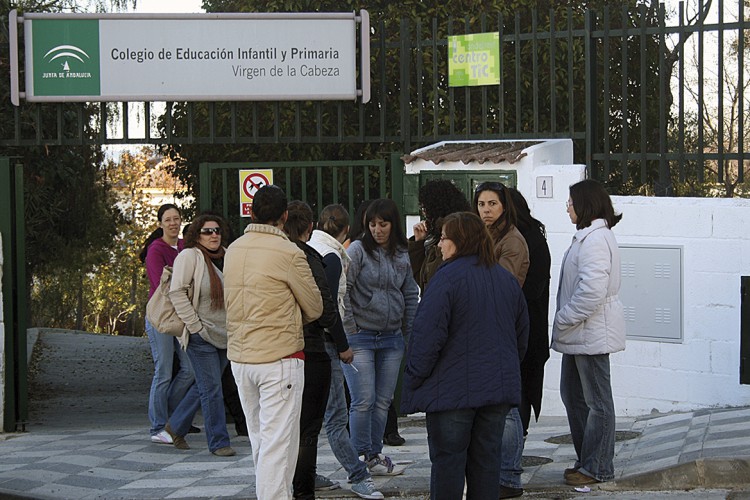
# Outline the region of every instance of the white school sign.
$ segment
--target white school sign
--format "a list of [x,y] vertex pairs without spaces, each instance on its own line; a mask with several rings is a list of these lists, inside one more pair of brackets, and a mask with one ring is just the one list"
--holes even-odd
[[[20,97],[32,101],[157,101],[272,100],[369,100],[369,18],[365,10],[358,13],[262,14],[27,14],[18,19],[13,11],[11,17],[11,30],[15,32],[16,24],[23,24],[25,49],[25,92],[20,92],[17,76],[18,33],[11,33],[11,72],[16,78],[12,86],[14,105]],[[361,37],[360,61],[361,87],[357,86],[357,24]]]

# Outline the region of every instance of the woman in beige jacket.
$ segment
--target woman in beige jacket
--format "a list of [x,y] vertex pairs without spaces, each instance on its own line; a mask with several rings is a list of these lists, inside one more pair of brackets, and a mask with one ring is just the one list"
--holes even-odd
[[190,225],[185,238],[185,249],[175,260],[169,296],[178,315],[186,325],[179,342],[186,352],[195,373],[195,382],[171,416],[165,428],[177,449],[190,449],[184,438],[199,407],[202,411],[209,451],[218,456],[233,456],[236,452],[231,448],[227,429],[221,381],[222,374],[227,364],[227,345],[226,312],[224,301],[222,269],[228,228],[222,218],[214,215],[201,215]]

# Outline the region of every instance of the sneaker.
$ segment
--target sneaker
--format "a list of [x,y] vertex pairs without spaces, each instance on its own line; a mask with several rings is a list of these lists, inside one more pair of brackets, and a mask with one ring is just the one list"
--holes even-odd
[[192,424],[188,431],[189,434],[200,433],[201,431],[201,429],[193,425]]
[[321,474],[316,474],[315,481],[315,488],[314,486],[315,491],[323,491],[339,489],[341,485],[337,481],[333,481],[324,476],[320,475]]
[[398,432],[394,432],[385,436],[383,440],[384,444],[391,446],[402,446],[406,441]]
[[395,466],[390,458],[382,454],[378,454],[367,461],[367,466],[372,476],[390,476],[399,475],[404,472],[404,468]]
[[178,449],[182,450],[186,450],[190,449],[189,445],[183,436],[177,436],[173,431],[169,423],[167,423],[164,430],[171,438],[173,445]]
[[151,442],[159,444],[173,444],[172,437],[165,431],[167,430],[163,430],[156,434],[151,436]]
[[229,446],[226,446],[213,451],[212,450],[212,454],[217,455],[215,456],[226,457],[235,456],[236,454],[235,450]]
[[371,499],[375,500],[384,499],[384,495],[379,491],[376,488],[372,479],[370,477],[359,482],[352,484],[351,491],[358,495],[360,498],[367,499]]

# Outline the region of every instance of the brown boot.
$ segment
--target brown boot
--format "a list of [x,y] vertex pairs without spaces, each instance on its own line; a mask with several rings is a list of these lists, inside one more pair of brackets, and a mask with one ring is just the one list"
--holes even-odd
[[177,436],[173,431],[169,423],[167,423],[165,427],[165,431],[171,436],[173,441],[173,445],[178,449],[182,450],[186,450],[190,449],[190,447],[183,436]]
[[568,475],[565,479],[566,484],[573,486],[582,486],[594,484],[599,483],[600,481],[592,477],[586,475],[578,471],[576,471]]
[[224,457],[226,457],[235,456],[236,454],[235,450],[229,446],[226,446],[213,451],[212,453],[217,456]]

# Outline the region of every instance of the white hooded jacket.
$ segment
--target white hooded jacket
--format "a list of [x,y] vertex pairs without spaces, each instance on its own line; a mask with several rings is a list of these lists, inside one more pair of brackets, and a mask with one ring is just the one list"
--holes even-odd
[[595,219],[590,226],[576,231],[571,245],[565,254],[561,268],[557,298],[557,308],[553,325],[552,340],[552,349],[564,354],[583,355],[607,354],[624,350],[626,333],[623,307],[618,295],[621,281],[619,251],[615,237],[604,219]]

